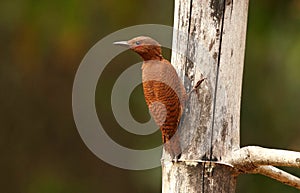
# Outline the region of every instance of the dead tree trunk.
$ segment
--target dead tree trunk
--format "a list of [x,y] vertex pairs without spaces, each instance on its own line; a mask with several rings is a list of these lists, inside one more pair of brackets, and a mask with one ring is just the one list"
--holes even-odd
[[200,86],[198,92],[193,92],[187,102],[186,107],[179,130],[182,153],[181,157],[176,163],[164,156],[162,159],[163,181],[163,193],[194,193],[199,192],[203,193],[218,192],[231,193],[235,192],[236,180],[236,174],[233,169],[233,167],[222,162],[226,155],[239,148],[240,113],[241,93],[246,33],[248,6],[248,0],[232,1],[234,0],[175,0],[172,64],[175,65],[179,74],[184,80],[185,86],[189,88],[202,78],[207,78]]

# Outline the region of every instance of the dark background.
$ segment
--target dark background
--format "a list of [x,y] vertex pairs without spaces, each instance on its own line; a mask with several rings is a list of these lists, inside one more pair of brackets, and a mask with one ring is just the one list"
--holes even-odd
[[[0,2],[0,54],[1,58],[0,71],[0,148],[1,152],[0,167],[0,193],[46,193],[61,192],[65,193],[134,192],[152,193],[161,191],[161,168],[143,171],[129,171],[113,167],[103,162],[89,151],[79,136],[73,120],[71,103],[73,81],[77,68],[85,54],[98,40],[115,31],[132,25],[152,23],[173,25],[173,0],[121,0],[88,0],[84,1],[74,0],[59,1],[55,0],[38,1],[34,0],[5,0]],[[300,0],[250,0],[246,55],[244,74],[241,121],[241,146],[252,144],[300,151]],[[121,144],[131,147],[148,148],[160,143],[159,132],[149,138],[124,135],[113,119],[109,104],[109,97],[112,85],[119,74],[133,62],[140,61],[134,53],[124,52],[113,60],[101,77],[105,84],[98,84],[96,102],[99,118],[112,129],[108,131],[109,135]],[[267,192],[288,193],[298,192],[297,190],[265,177],[257,175],[247,175],[239,177],[237,193],[263,193]],[[132,94],[131,107],[133,116],[140,121],[149,119],[140,87]],[[288,169],[300,177],[300,170]]]

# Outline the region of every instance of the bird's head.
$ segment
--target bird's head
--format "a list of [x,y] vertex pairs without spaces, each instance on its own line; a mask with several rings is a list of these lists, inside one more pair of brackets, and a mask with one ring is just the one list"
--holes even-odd
[[127,41],[120,41],[112,43],[115,45],[118,45],[126,47],[134,51],[140,55],[145,61],[148,60],[160,60],[163,58],[162,55],[161,45],[155,40],[149,37],[145,36],[141,36],[137,37]]

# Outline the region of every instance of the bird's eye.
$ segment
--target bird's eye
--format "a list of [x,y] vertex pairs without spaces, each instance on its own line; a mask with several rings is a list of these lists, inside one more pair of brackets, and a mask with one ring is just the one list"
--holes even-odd
[[140,45],[140,41],[136,41],[135,43],[136,45]]

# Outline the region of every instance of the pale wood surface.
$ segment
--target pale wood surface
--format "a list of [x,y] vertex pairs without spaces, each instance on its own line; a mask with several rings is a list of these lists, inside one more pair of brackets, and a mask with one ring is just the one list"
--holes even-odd
[[245,46],[248,6],[248,0],[233,1],[211,0],[175,0],[174,25],[172,62],[188,90],[199,80],[204,77],[207,78],[201,85],[198,93],[192,93],[187,105],[180,129],[180,137],[182,149],[181,160],[191,160],[188,165],[186,161],[180,161],[176,163],[172,163],[165,155],[162,159],[163,179],[163,192],[178,192],[182,193],[187,192],[191,193],[196,192],[235,192],[236,175],[230,166],[208,162],[204,160],[222,161],[222,158],[232,151],[239,148],[239,135],[241,92]]

